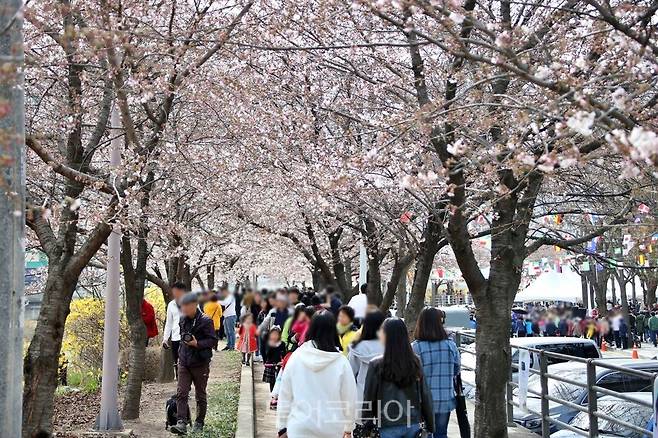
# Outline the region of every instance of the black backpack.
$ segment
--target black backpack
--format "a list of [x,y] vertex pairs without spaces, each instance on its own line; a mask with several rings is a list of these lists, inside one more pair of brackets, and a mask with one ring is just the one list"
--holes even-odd
[[[167,431],[169,427],[177,424],[177,395],[174,395],[166,401],[165,407],[166,411],[166,417],[165,428]],[[187,417],[190,418],[189,405],[188,408],[188,413]]]

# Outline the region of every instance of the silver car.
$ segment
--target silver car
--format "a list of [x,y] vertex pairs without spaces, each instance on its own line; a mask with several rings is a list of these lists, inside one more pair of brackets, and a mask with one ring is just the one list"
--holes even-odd
[[[639,438],[648,438],[652,436],[652,432],[649,430],[652,419],[653,409],[648,407],[610,396],[606,396],[598,399],[598,411],[641,428],[646,429],[646,433],[631,430],[624,426],[603,419],[599,419],[598,424],[600,438],[612,438],[616,437]],[[579,412],[569,423],[569,425],[578,429],[585,431],[589,431],[590,426],[589,415],[585,412]],[[572,431],[563,430],[552,434],[550,438],[574,438],[582,436]],[[641,401],[652,403],[652,393],[630,393],[629,395]]]
[[[596,379],[597,385],[606,389],[623,393],[647,392],[650,396],[653,385],[652,380],[600,367],[596,367]],[[586,406],[588,402],[588,394],[586,388],[573,384],[548,378],[548,392],[552,396],[580,406]],[[585,364],[572,362],[568,362],[549,366],[547,372],[586,386],[587,382],[587,369]],[[658,372],[658,362],[654,360],[637,360],[621,359],[603,359],[599,361],[648,372]],[[514,422],[536,433],[541,433],[541,418],[537,415],[515,407],[514,412]],[[566,405],[554,402],[549,402],[549,416],[564,423],[568,423],[578,414],[579,410]],[[536,412],[541,412],[541,399],[536,395],[529,392],[526,404],[529,409]],[[541,392],[541,382],[538,375],[533,375],[528,381],[528,389],[535,392]],[[556,431],[557,427],[551,423],[551,432]],[[515,400],[518,393],[518,388],[514,390]]]

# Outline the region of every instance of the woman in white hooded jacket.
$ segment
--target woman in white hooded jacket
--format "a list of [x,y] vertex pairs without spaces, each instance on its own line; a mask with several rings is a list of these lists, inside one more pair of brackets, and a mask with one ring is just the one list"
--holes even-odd
[[356,384],[349,362],[340,351],[340,343],[336,329],[336,320],[330,312],[324,312],[314,316],[306,335],[306,342],[293,353],[286,366],[280,383],[277,414],[277,429],[281,438],[350,438],[354,428],[356,404]]

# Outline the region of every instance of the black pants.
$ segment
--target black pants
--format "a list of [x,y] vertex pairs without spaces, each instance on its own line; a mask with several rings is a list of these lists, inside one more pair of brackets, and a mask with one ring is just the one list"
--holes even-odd
[[620,333],[621,342],[622,346],[622,349],[628,349],[629,345],[628,344],[628,334],[622,334]]
[[220,317],[220,328],[217,334],[218,338],[218,340],[222,340],[225,338],[224,323],[224,316]]
[[171,350],[173,362],[175,377],[177,380],[178,378],[178,371],[177,366],[179,355],[179,353],[180,341],[171,341]]
[[178,363],[179,353],[180,341],[171,341],[171,349],[174,366]]
[[615,345],[617,348],[621,348],[622,346],[621,338],[620,336],[620,332],[618,331],[613,331],[613,336],[615,344]]
[[207,395],[206,391],[209,374],[209,364],[192,367],[178,366],[177,404],[177,421],[189,422],[188,414],[189,410],[189,395],[192,385],[194,383],[196,404],[197,405],[195,422],[199,424],[204,424],[207,408]]

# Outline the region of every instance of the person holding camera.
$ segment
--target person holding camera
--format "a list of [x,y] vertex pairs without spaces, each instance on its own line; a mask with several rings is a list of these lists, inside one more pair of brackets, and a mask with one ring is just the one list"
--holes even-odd
[[181,343],[179,349],[177,397],[177,424],[170,429],[173,433],[183,435],[187,433],[189,407],[188,402],[191,387],[194,383],[197,407],[194,430],[199,432],[203,429],[207,406],[207,399],[206,388],[209,376],[209,367],[212,356],[212,350],[216,341],[216,335],[212,320],[198,309],[198,298],[196,294],[188,293],[180,299],[180,309],[181,313],[180,326]]

